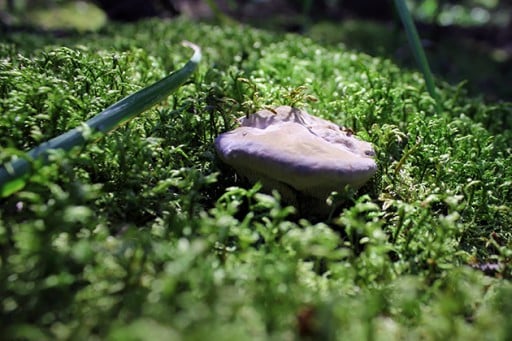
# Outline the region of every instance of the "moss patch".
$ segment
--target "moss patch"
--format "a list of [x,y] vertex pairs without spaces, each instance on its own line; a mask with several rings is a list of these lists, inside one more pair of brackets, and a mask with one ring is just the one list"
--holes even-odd
[[[439,116],[419,74],[405,70],[388,61],[343,48],[324,46],[301,36],[274,34],[238,26],[219,27],[179,20],[142,22],[135,25],[109,25],[98,32],[67,39],[39,35],[11,34],[0,37],[0,157],[3,161],[79,124],[110,104],[184,64],[190,52],[179,44],[184,38],[203,46],[205,59],[195,77],[165,101],[95,144],[67,154],[56,152],[51,166],[33,165],[37,170],[24,190],[0,202],[0,300],[2,336],[26,339],[152,339],[187,338],[257,339],[330,338],[344,339],[457,338],[509,338],[512,312],[510,304],[512,200],[511,105],[506,103],[488,103],[467,94],[465,88],[438,83],[445,110]],[[212,145],[214,137],[232,127],[236,117],[265,106],[295,104],[310,112],[346,126],[375,145],[380,174],[328,221],[297,213],[282,204],[278,196],[261,193],[257,187],[248,188],[217,161]]]

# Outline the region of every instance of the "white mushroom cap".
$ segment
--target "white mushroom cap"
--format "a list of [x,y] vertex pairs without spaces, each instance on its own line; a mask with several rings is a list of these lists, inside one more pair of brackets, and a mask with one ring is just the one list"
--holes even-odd
[[324,200],[334,191],[343,191],[346,185],[357,188],[366,183],[377,170],[377,165],[372,157],[375,153],[370,143],[359,140],[349,132],[344,131],[334,123],[308,114],[304,111],[287,106],[281,106],[273,110],[264,110],[240,119],[241,126],[217,137],[215,141],[215,146],[220,159],[232,167],[241,175],[245,176],[252,182],[260,180],[267,187],[281,188],[288,186],[306,195],[319,199]]

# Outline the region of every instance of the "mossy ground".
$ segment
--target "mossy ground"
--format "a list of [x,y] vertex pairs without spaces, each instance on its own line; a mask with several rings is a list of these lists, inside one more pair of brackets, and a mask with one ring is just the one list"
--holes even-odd
[[[423,44],[429,59],[432,70],[436,76],[454,85],[466,81],[465,88],[472,94],[480,94],[491,101],[506,100],[510,101],[512,97],[512,92],[507,85],[512,73],[511,53],[478,40],[472,39],[470,35],[460,36],[453,27],[453,33],[448,30],[442,34],[438,33],[433,30],[420,30]],[[402,27],[396,23],[384,23],[360,20],[344,20],[339,23],[327,22],[320,22],[313,25],[305,33],[316,41],[335,46],[342,42],[348,48],[390,59],[399,64],[400,67],[410,69],[417,66],[407,43]]]
[[[298,35],[274,34],[241,26],[222,27],[177,20],[143,22],[133,25],[108,25],[99,32],[58,39],[45,35],[11,33],[0,38],[0,157],[3,161],[77,125],[115,101],[181,67],[191,53],[178,43],[185,39],[203,46],[204,60],[194,78],[165,101],[99,141],[67,154],[55,152],[51,166],[33,165],[36,170],[25,189],[0,202],[0,284],[1,334],[10,339],[109,339],[114,340],[223,339],[450,339],[510,339],[512,335],[512,233],[512,161],[511,104],[486,102],[467,94],[465,89],[438,82],[444,110],[438,115],[419,74],[401,69],[392,62],[331,45],[326,47]],[[351,129],[375,146],[380,172],[371,183],[355,195],[330,220],[296,213],[281,203],[278,195],[264,194],[245,185],[217,161],[212,144],[214,137],[233,126],[235,118],[264,106],[296,105]]]

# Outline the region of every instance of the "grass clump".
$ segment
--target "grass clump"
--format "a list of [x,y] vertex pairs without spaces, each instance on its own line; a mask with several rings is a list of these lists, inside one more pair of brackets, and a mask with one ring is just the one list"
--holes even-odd
[[[23,339],[205,339],[262,339],[325,338],[342,339],[459,338],[510,339],[511,249],[511,105],[506,103],[487,103],[466,94],[464,88],[437,83],[444,110],[438,113],[420,74],[402,70],[387,60],[339,48],[322,46],[309,39],[293,35],[279,35],[236,26],[211,26],[179,20],[169,22],[149,21],[131,25],[110,25],[98,32],[70,39],[11,33],[0,39],[0,160],[5,161],[73,127],[128,94],[159,79],[188,60],[188,51],[178,47],[183,38],[203,46],[204,61],[190,81],[159,105],[78,153],[53,152],[51,165],[33,164],[35,171],[24,189],[0,202],[0,300],[2,336]],[[328,221],[301,214],[282,203],[278,194],[261,193],[258,186],[248,188],[216,160],[212,142],[216,135],[234,126],[234,118],[262,107],[293,103],[350,128],[375,146],[380,174]]]

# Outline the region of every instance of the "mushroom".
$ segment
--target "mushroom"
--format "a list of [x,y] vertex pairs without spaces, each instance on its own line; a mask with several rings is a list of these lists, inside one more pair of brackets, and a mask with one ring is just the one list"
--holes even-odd
[[326,206],[326,200],[333,191],[342,192],[347,185],[356,189],[368,181],[378,168],[373,158],[375,153],[370,143],[358,139],[350,132],[329,121],[313,116],[302,110],[286,106],[282,106],[269,110],[263,110],[239,119],[240,127],[220,135],[215,140],[215,147],[221,160],[234,168],[238,174],[245,177],[252,183],[260,181],[266,189],[276,189],[282,194],[284,199],[298,205],[297,194],[323,202],[319,206]]

